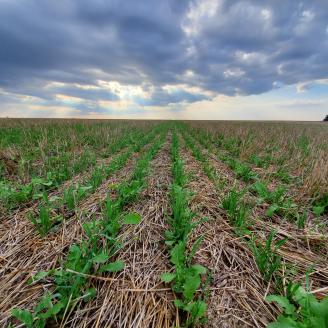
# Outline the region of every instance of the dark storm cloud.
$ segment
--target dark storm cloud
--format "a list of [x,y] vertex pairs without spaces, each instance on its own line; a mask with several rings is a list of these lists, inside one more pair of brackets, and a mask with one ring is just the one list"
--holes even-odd
[[150,99],[138,98],[135,99],[136,103],[145,106],[164,106],[169,104],[180,103],[190,103],[198,101],[211,99],[206,95],[194,92],[194,93],[181,90],[168,91],[168,90],[158,88],[151,93]]
[[[40,0],[23,0],[19,1],[1,0],[0,5],[0,88],[7,93],[32,96],[49,101],[54,101],[56,94],[62,94],[87,100],[85,111],[97,106],[97,100],[119,100],[118,96],[110,90],[100,90],[98,80],[119,82],[123,85],[138,86],[149,84],[155,88],[150,100],[137,98],[138,104],[163,106],[170,103],[193,102],[208,98],[202,94],[192,93],[182,89],[173,93],[164,92],[162,87],[166,85],[180,85],[195,86],[211,92],[230,95],[241,94],[257,94],[272,90],[274,86],[328,78],[328,1],[318,0],[300,2],[292,0],[273,0],[264,2],[259,0],[219,1],[186,1],[164,0],[152,1],[64,0],[60,1]],[[64,83],[63,87],[51,88],[45,87],[53,82]],[[84,89],[75,85],[95,85],[94,89]]]

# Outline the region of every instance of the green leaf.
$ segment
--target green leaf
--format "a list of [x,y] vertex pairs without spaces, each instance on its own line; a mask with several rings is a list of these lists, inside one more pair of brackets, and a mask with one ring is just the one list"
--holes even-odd
[[196,302],[192,310],[192,313],[194,317],[199,318],[203,317],[205,314],[207,308],[207,304],[203,301],[200,300]]
[[59,196],[54,196],[50,198],[49,201],[49,202],[53,203],[57,201],[62,201],[62,198]]
[[43,271],[39,272],[32,277],[28,280],[28,284],[31,284],[40,280],[44,278],[50,274],[51,274],[55,271],[53,270],[49,270],[51,271]]
[[46,186],[50,186],[54,183],[51,181],[44,181],[43,180],[42,185]]
[[279,316],[277,322],[270,323],[267,327],[268,328],[299,328],[303,326],[301,326],[291,318],[289,317]]
[[133,224],[131,225],[139,224],[141,221],[141,216],[137,213],[131,213],[127,214],[124,218],[123,223],[126,224]]
[[172,273],[163,273],[161,276],[161,280],[165,282],[166,283],[168,283],[171,282],[174,278],[175,280],[176,274]]
[[57,303],[53,306],[51,310],[51,314],[54,315],[58,314],[60,311],[64,306],[64,304],[60,302]]
[[35,193],[37,194],[33,194],[32,199],[35,200],[40,199],[44,196],[43,195],[42,193]]
[[120,271],[124,269],[125,263],[123,261],[119,260],[118,261],[114,261],[116,262],[109,263],[100,267],[99,271],[102,272],[116,272]]
[[314,213],[317,217],[324,213],[325,209],[325,206],[315,206],[314,208],[313,206],[313,211]]
[[90,186],[82,186],[77,189],[82,190],[80,191],[84,192],[88,191],[92,189],[92,186],[88,185]]
[[[52,296],[50,292],[45,292],[47,293],[43,296],[42,297],[40,301],[37,305],[34,310],[38,313],[39,312],[44,311],[42,310],[48,309],[52,307]],[[45,313],[43,317],[46,318],[47,318],[47,313]],[[40,315],[41,317],[41,314]]]
[[272,204],[274,205],[271,205],[268,209],[266,213],[267,216],[272,217],[275,212],[280,208],[280,206],[276,204]]
[[186,306],[185,305],[182,300],[178,299],[175,299],[174,301],[174,305],[178,308],[182,309]]
[[29,328],[33,326],[33,315],[27,310],[22,310],[15,308],[12,311],[12,315],[21,321]]
[[165,243],[166,245],[171,246],[173,245],[175,241],[173,240],[166,240]]
[[203,266],[199,264],[195,264],[191,266],[195,271],[196,274],[205,274],[207,271],[207,269]]
[[186,299],[187,300],[191,300],[199,287],[201,282],[200,276],[198,275],[189,275],[191,276],[187,276],[185,281],[183,285],[183,294]]
[[92,262],[95,263],[104,263],[109,259],[109,255],[107,253],[103,252],[99,254],[94,257],[93,256]]
[[83,296],[82,295],[83,300],[87,302],[88,301],[96,296],[96,289],[94,288],[90,288],[86,290]]
[[270,295],[266,297],[266,300],[269,302],[277,302],[284,310],[286,314],[290,315],[295,313],[295,306],[289,302],[289,301],[286,297],[275,295]]
[[175,266],[179,266],[184,263],[185,259],[185,242],[181,241],[171,250],[170,256],[171,254],[171,261]]

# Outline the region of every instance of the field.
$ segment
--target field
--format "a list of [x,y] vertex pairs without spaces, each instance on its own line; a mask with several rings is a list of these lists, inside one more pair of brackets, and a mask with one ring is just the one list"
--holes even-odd
[[328,124],[324,123],[165,121],[37,120],[1,119],[0,127],[0,327],[188,327],[296,327],[323,328],[328,326]]

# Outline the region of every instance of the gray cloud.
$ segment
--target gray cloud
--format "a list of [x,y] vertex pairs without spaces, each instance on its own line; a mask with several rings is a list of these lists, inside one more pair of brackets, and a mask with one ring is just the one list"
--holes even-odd
[[[213,94],[258,94],[271,90],[277,85],[287,85],[327,78],[328,40],[328,2],[324,0],[314,0],[310,2],[300,2],[292,0],[272,0],[264,2],[259,0],[219,1],[193,0],[187,1],[161,0],[157,1],[145,0],[141,1],[69,0],[58,1],[44,0],[28,0],[16,1],[2,0],[0,4],[0,88],[8,94],[32,96],[53,104],[61,104],[56,97],[58,93],[86,100],[83,111],[99,110],[99,100],[119,101],[120,97],[113,90],[101,89],[98,80],[115,81],[128,86],[139,86],[152,85],[155,91],[151,93],[151,99],[136,97],[136,104],[148,106],[163,106],[174,103],[189,103],[209,98],[203,94],[190,92],[183,89],[170,93],[161,88],[166,85],[184,85],[200,88]],[[45,87],[52,82],[64,83],[63,87],[51,88]],[[94,89],[84,89],[75,85],[94,85]],[[1,102],[6,102],[8,97],[0,95]]]
[[176,89],[178,90],[170,91],[163,89],[157,88],[151,93],[151,97],[149,99],[139,98],[135,99],[136,103],[140,105],[147,106],[162,106],[170,104],[181,103],[190,103],[203,100],[208,100],[212,98],[204,94],[199,93],[195,92],[189,92],[182,90]]

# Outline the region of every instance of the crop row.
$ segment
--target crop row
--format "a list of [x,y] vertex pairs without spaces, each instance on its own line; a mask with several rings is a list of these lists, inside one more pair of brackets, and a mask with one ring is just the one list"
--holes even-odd
[[183,168],[183,163],[179,153],[179,142],[177,134],[174,131],[172,142],[172,147],[171,152],[173,164],[172,171],[173,177],[173,181],[170,194],[172,211],[172,215],[168,222],[170,227],[165,234],[165,243],[169,249],[170,259],[173,266],[173,272],[162,273],[161,279],[166,283],[171,283],[172,290],[176,293],[177,297],[174,302],[175,306],[187,315],[182,316],[183,326],[188,327],[204,322],[206,310],[206,303],[202,294],[197,292],[201,286],[203,290],[207,284],[202,282],[202,276],[207,273],[207,269],[199,264],[193,263],[194,256],[202,239],[200,236],[192,245],[189,237],[191,232],[200,223],[204,220],[194,221],[195,214],[190,211],[189,206],[190,191],[185,188],[186,178]]

